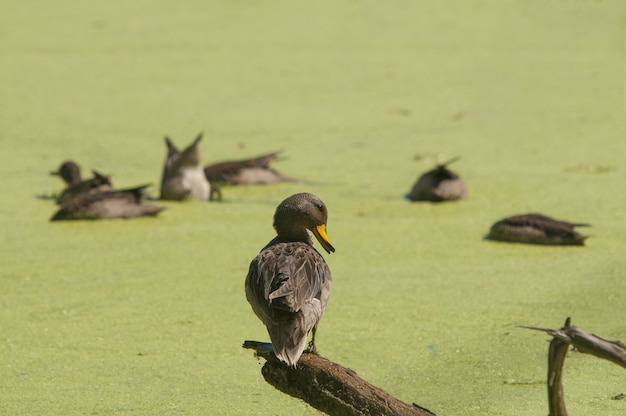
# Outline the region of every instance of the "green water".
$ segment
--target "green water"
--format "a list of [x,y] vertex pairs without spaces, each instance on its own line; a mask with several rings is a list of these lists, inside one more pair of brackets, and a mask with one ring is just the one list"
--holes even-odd
[[[0,216],[0,413],[10,415],[171,415],[316,415],[318,411],[269,387],[260,374],[261,363],[239,347],[244,339],[268,340],[265,330],[245,300],[243,284],[250,259],[273,237],[271,222],[276,204],[293,193],[307,191],[322,197],[329,209],[328,233],[338,252],[326,257],[335,278],[331,300],[316,339],[322,355],[347,367],[406,402],[415,402],[442,415],[547,415],[545,379],[548,335],[516,328],[520,324],[559,328],[569,315],[577,326],[610,339],[626,339],[626,250],[624,29],[626,6],[620,1],[580,1],[532,0],[287,2],[283,1],[82,2],[4,1],[0,5],[0,170],[2,174]],[[283,173],[305,179],[303,184],[224,189],[224,203],[168,203],[157,219],[49,224],[55,205],[36,196],[60,191],[62,183],[46,174],[67,158],[109,174],[118,188],[152,181],[157,195],[167,133],[180,148],[185,146],[202,130],[205,163],[284,149],[286,158],[275,165]],[[570,414],[620,415],[626,412],[626,401],[610,398],[626,391],[626,377],[621,367],[573,352],[565,364],[565,393]],[[503,216],[538,211],[561,219],[593,223],[586,247],[540,247],[487,242],[482,239],[491,224]],[[459,154],[461,160],[452,166],[468,182],[469,200],[442,205],[412,204],[402,199],[422,171]]]

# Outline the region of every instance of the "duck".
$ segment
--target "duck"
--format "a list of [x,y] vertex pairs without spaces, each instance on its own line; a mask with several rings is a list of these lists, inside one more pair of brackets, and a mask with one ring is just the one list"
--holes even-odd
[[165,208],[163,207],[144,203],[147,193],[146,188],[150,185],[143,185],[126,189],[102,191],[103,192],[90,192],[79,194],[63,203],[58,210],[50,219],[50,221],[75,220],[88,220],[122,218],[133,218],[147,216],[155,216]]
[[204,170],[207,180],[213,185],[251,185],[272,184],[282,182],[300,182],[300,180],[280,173],[270,167],[277,160],[278,156],[283,151],[276,151],[270,153],[247,159],[239,160],[224,161],[205,166]]
[[[280,203],[275,210],[273,226],[277,234],[260,252],[251,262],[245,282],[246,297],[257,317],[265,324],[271,340],[271,350],[278,359],[290,367],[295,367],[305,349],[308,336],[312,335],[308,351],[316,354],[315,335],[317,327],[325,312],[332,285],[331,271],[321,254],[315,248],[311,237],[311,233],[329,255],[335,251],[326,231],[328,213],[327,208],[320,198],[313,194],[304,192],[292,195]],[[257,353],[265,352],[257,348]]]
[[180,201],[191,199],[206,201],[210,200],[211,194],[210,185],[205,176],[200,157],[200,142],[202,138],[201,132],[192,143],[182,152],[178,150],[170,139],[166,135],[165,140],[167,148],[167,154],[163,170],[161,186],[161,199]]
[[95,193],[105,191],[111,191],[113,187],[109,176],[100,173],[93,169],[94,178],[86,180],[82,179],[80,166],[75,162],[71,160],[67,160],[62,163],[57,171],[51,171],[49,175],[58,176],[65,182],[66,187],[56,198],[57,204],[62,204],[72,198],[80,194],[87,193]]
[[438,165],[433,169],[422,174],[414,185],[407,197],[410,201],[424,201],[437,202],[459,200],[466,199],[468,195],[468,190],[465,183],[458,174],[448,169],[447,166],[460,158],[456,157],[446,162]]
[[582,246],[588,237],[580,234],[574,229],[575,227],[590,226],[590,224],[584,223],[572,223],[555,219],[546,215],[535,213],[527,213],[529,214],[516,215],[502,219],[493,224],[486,238],[490,240],[545,245],[577,245]]

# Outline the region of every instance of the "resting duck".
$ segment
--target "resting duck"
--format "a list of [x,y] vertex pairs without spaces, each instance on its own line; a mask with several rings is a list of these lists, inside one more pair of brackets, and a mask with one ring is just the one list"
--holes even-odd
[[589,224],[579,223],[571,223],[557,220],[541,214],[531,213],[529,214],[518,215],[502,219],[494,224],[486,238],[491,240],[532,244],[553,245],[584,245],[584,241],[589,236],[584,236],[575,231],[573,227],[582,226],[589,226]]
[[270,184],[282,182],[299,182],[299,180],[282,174],[271,168],[271,165],[277,160],[277,156],[282,152],[278,151],[248,159],[240,160],[219,162],[214,164],[209,165],[204,168],[205,175],[211,184],[242,185],[249,185]]
[[321,255],[314,247],[309,231],[315,236],[326,252],[330,254],[335,251],[326,233],[327,209],[323,202],[315,195],[308,193],[301,193],[290,196],[278,205],[274,216],[274,227],[278,235],[269,242],[251,262],[245,283],[246,297],[254,312],[266,326],[272,343],[272,349],[277,358],[290,366],[295,366],[304,351],[308,335],[312,333],[310,351],[316,354],[315,339],[316,328],[325,311],[332,284],[330,269]]
[[132,218],[144,216],[155,216],[165,208],[144,203],[144,200],[147,195],[146,189],[147,185],[121,190],[111,190],[99,192],[91,192],[79,194],[63,203],[59,209],[50,220],[52,221],[67,220],[84,220],[101,219],[124,218]]
[[206,178],[201,164],[200,149],[199,144],[202,138],[202,134],[199,134],[195,140],[181,153],[166,135],[165,140],[168,151],[164,166],[161,187],[161,199],[181,201],[192,198],[203,201],[208,201],[210,198],[210,186],[209,182]]
[[458,174],[448,169],[447,166],[460,158],[457,157],[452,159],[421,175],[407,196],[410,201],[426,201],[437,202],[457,200],[461,200],[467,198],[468,192],[466,185]]
[[93,193],[105,191],[109,191],[113,189],[110,177],[93,170],[94,178],[87,180],[83,180],[81,176],[81,170],[78,164],[70,160],[64,162],[57,171],[50,172],[51,175],[58,176],[65,182],[67,186],[56,198],[57,203],[61,204],[80,194],[87,193]]

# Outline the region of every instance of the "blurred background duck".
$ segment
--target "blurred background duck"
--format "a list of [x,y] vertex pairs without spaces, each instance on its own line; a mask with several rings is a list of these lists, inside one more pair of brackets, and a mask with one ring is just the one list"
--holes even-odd
[[212,187],[218,187],[224,185],[261,185],[278,183],[283,182],[298,182],[301,180],[290,177],[272,169],[271,165],[276,161],[281,151],[278,151],[267,154],[247,159],[239,160],[225,161],[207,165],[204,169],[205,175]]
[[589,224],[581,223],[571,223],[554,219],[545,215],[534,213],[518,215],[505,218],[493,224],[486,238],[491,240],[532,244],[551,245],[584,245],[584,241],[589,236],[584,236],[575,231],[574,227],[581,226],[589,226]]
[[87,193],[95,193],[104,191],[108,191],[113,189],[110,177],[93,170],[94,177],[84,181],[81,176],[81,169],[78,164],[73,161],[69,160],[62,163],[58,170],[50,172],[51,175],[58,176],[66,183],[66,187],[56,198],[57,203],[61,204],[80,194]]
[[119,190],[109,190],[98,192],[88,192],[77,195],[63,203],[59,209],[52,217],[49,221],[72,220],[88,220],[122,218],[133,218],[145,216],[156,216],[164,207],[143,203],[147,195],[147,185],[142,185],[137,187]]
[[465,183],[458,174],[448,169],[447,166],[460,158],[456,157],[444,163],[438,165],[433,169],[421,175],[416,182],[407,197],[410,201],[424,201],[437,202],[459,200],[467,198],[468,194],[468,190]]
[[163,170],[161,186],[161,199],[180,201],[192,198],[203,201],[208,201],[210,198],[210,186],[209,182],[206,178],[201,162],[200,147],[199,145],[203,134],[199,134],[195,140],[181,153],[167,136],[165,138],[167,149],[167,154]]
[[251,262],[245,284],[246,297],[254,312],[265,325],[272,343],[272,349],[277,358],[291,366],[295,366],[304,350],[309,333],[313,333],[309,349],[316,354],[315,341],[316,328],[325,311],[332,283],[330,270],[324,259],[314,247],[309,231],[315,236],[326,252],[330,254],[335,251],[326,233],[327,209],[323,202],[315,195],[308,193],[301,193],[290,196],[278,205],[274,216],[274,227],[278,235],[269,242]]

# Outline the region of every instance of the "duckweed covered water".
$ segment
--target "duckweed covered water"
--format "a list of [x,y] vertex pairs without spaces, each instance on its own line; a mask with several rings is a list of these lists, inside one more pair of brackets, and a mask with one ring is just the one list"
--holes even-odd
[[[626,339],[624,257],[626,245],[623,38],[624,5],[619,2],[477,1],[444,2],[213,2],[4,2],[0,15],[2,66],[0,154],[2,177],[0,276],[0,412],[4,414],[152,414],[271,415],[318,414],[314,409],[273,389],[261,379],[261,363],[239,347],[244,339],[267,340],[266,331],[245,300],[243,284],[250,259],[273,237],[272,217],[276,204],[294,192],[309,191],[319,195],[329,207],[329,235],[338,252],[327,257],[335,281],[327,313],[318,331],[318,346],[323,354],[407,402],[415,402],[442,415],[513,415],[546,413],[546,335],[516,328],[520,324],[559,328],[569,315],[575,325],[610,339]],[[155,219],[51,224],[54,202],[36,197],[61,190],[61,182],[47,174],[67,158],[109,174],[118,188],[152,181],[156,196],[165,153],[164,134],[185,146],[202,130],[205,163],[286,149],[276,169],[306,182],[265,187],[226,188],[223,203],[162,203],[168,208]],[[623,415],[626,402],[610,399],[626,391],[626,375],[617,365],[571,352],[565,366],[565,395],[571,414]],[[491,224],[503,216],[538,211],[561,219],[594,224],[586,247],[537,247],[483,241]],[[459,154],[455,167],[469,186],[469,200],[442,205],[410,203],[403,198],[422,171]]]

